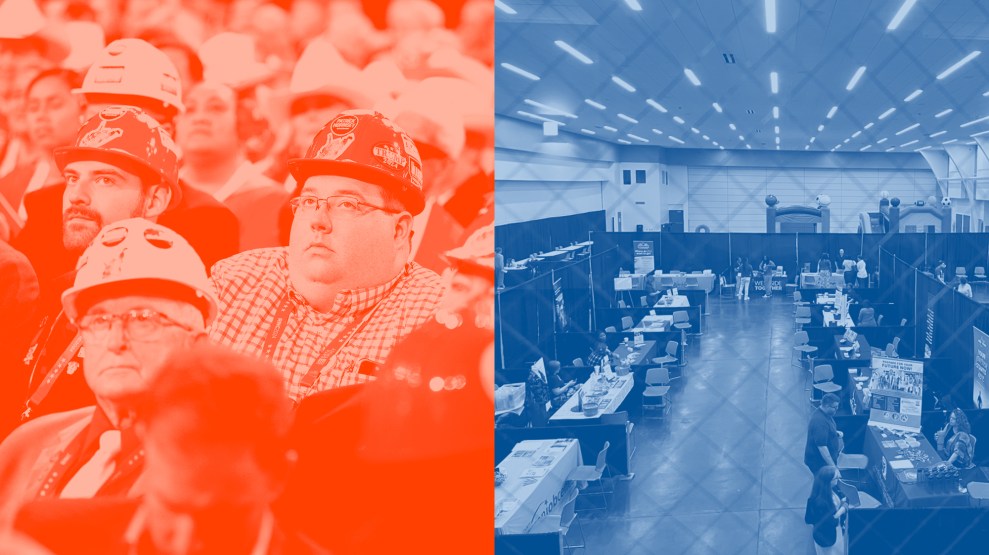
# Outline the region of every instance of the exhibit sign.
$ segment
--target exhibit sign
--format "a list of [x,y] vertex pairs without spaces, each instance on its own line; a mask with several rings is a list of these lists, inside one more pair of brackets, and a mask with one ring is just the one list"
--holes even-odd
[[654,246],[653,241],[633,241],[634,274],[647,274],[655,270]]
[[872,375],[869,386],[870,400],[870,417],[869,424],[901,431],[919,432],[921,425],[924,362],[898,358],[890,358],[874,356],[872,360]]
[[989,404],[989,376],[986,369],[989,368],[989,335],[978,328],[973,326],[973,346],[974,354],[973,359],[974,369],[973,367],[974,380],[973,401],[976,408],[982,409]]
[[567,330],[568,324],[567,314],[565,309],[564,296],[562,285],[562,278],[556,279],[554,274],[553,286],[555,310],[557,326],[556,331],[562,332]]
[[932,357],[935,343],[935,316],[936,300],[935,295],[929,295],[927,306],[925,322],[924,349],[924,358],[928,359]]

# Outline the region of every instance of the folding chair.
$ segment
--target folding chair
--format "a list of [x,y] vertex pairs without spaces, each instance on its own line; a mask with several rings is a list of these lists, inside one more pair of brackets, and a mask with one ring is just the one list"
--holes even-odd
[[642,307],[649,307],[648,296],[644,295],[640,297],[640,303]]
[[[668,364],[677,363],[679,360],[677,353],[679,345],[676,341],[668,341],[665,349],[666,353],[664,356],[653,358],[651,363],[660,364],[661,367],[666,368]],[[681,372],[682,377],[682,364],[680,364]]]
[[818,347],[809,345],[809,337],[807,331],[799,331],[794,334],[793,352],[791,355],[791,366],[793,361],[793,354],[798,354],[798,360],[803,361],[805,356],[809,363],[810,367],[813,367],[813,357],[812,355],[818,351]]
[[645,383],[646,387],[642,395],[642,402],[643,418],[648,418],[651,411],[659,411],[659,418],[663,418],[669,413],[671,406],[667,396],[670,390],[670,379],[668,369],[664,367],[647,369]]
[[[529,528],[527,533],[531,534],[552,533],[557,532],[561,535],[562,545],[565,552],[585,548],[585,541],[575,508],[576,500],[580,493],[580,489],[572,482],[563,494],[562,500],[553,511],[546,515]],[[578,543],[570,544],[568,538],[570,530],[575,523],[580,539]]]
[[796,311],[795,322],[795,330],[798,331],[802,330],[802,325],[808,325],[812,322],[811,315],[811,310],[809,306],[799,306]]
[[814,367],[813,376],[813,388],[810,401],[815,404],[821,400],[817,398],[814,392],[819,391],[823,394],[828,393],[839,393],[843,388],[833,382],[834,376],[832,367],[829,365],[820,365]]
[[726,297],[725,292],[728,291],[728,297],[734,297],[735,293],[736,284],[732,283],[728,283],[726,278],[723,276],[719,276],[719,293],[720,297]]
[[632,328],[634,324],[634,322],[631,316],[624,316],[621,320],[622,330],[626,330]]
[[615,333],[617,332],[617,328],[614,326],[608,326],[603,330],[607,333]]
[[[603,448],[598,454],[595,466],[582,465],[575,468],[571,473],[566,480],[578,482],[577,487],[583,492],[589,487],[592,482],[596,482],[598,487],[598,491],[587,493],[582,493],[583,496],[601,495],[604,505],[604,510],[608,510],[607,495],[613,492],[613,489],[605,489],[605,478],[610,476],[607,464],[607,452],[610,446],[610,442],[605,441]],[[582,487],[580,483],[584,484]]]

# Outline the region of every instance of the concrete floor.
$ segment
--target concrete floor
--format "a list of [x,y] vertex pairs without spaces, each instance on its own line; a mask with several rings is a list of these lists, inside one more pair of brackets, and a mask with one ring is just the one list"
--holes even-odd
[[804,370],[790,362],[793,332],[792,301],[778,295],[768,301],[760,296],[745,302],[712,297],[702,336],[690,336],[684,380],[674,383],[671,414],[664,420],[636,421],[635,430],[636,452],[632,460],[633,480],[616,482],[608,511],[581,512],[580,520],[589,553],[724,555],[732,554],[761,555],[769,554],[806,555],[814,553],[810,527],[803,522],[804,507],[813,479],[802,461],[807,424],[813,407],[807,401]]

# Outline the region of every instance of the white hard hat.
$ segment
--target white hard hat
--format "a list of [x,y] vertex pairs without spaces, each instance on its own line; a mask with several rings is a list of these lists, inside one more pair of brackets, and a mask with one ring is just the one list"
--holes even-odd
[[252,36],[240,33],[224,32],[211,37],[199,48],[198,55],[204,67],[204,80],[223,83],[237,89],[249,87],[271,79],[276,73],[275,68],[258,60],[256,39]]
[[106,225],[79,259],[74,285],[62,294],[63,309],[70,321],[75,322],[80,315],[79,296],[100,289],[104,296],[119,296],[127,294],[161,295],[171,298],[186,299],[202,311],[207,325],[216,316],[217,300],[203,263],[199,256],[184,238],[172,230],[142,218],[131,218]]
[[368,109],[374,105],[378,94],[365,80],[360,70],[347,62],[330,42],[318,36],[310,42],[301,55],[293,70],[289,85],[289,92],[294,97],[321,94],[331,95],[351,103],[354,109]]
[[371,62],[363,68],[364,81],[374,90],[382,92],[384,96],[395,98],[399,96],[410,84],[394,60],[390,58],[383,58]]
[[76,93],[88,94],[133,95],[152,99],[162,102],[165,106],[174,108],[180,112],[184,112],[182,101],[182,85],[176,68],[167,55],[146,41],[132,38],[117,39],[109,44],[97,58],[85,76],[82,87],[72,91]]
[[448,90],[443,83],[433,79],[426,79],[410,87],[395,100],[385,102],[379,105],[379,111],[389,116],[410,135],[422,151],[422,144],[430,145],[437,148],[452,160],[458,158],[462,152],[466,138],[465,128],[462,113],[455,107],[451,107]]
[[0,39],[38,40],[44,48],[44,57],[54,61],[59,61],[65,58],[69,53],[69,46],[56,27],[48,21],[35,0],[0,0]]

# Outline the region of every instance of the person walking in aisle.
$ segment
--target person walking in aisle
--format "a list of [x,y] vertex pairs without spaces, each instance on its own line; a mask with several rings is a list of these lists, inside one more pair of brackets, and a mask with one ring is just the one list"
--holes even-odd
[[739,300],[749,300],[749,288],[753,272],[753,269],[747,257],[744,257],[738,272],[738,277],[739,275],[737,296]]
[[855,287],[860,288],[867,288],[869,284],[868,281],[868,275],[865,262],[863,257],[860,253],[857,258],[856,268],[857,268]]
[[776,265],[774,261],[768,258],[768,256],[764,256],[763,262],[759,265],[763,273],[764,286],[765,290],[764,298],[772,298],[772,288],[773,276],[776,270]]

